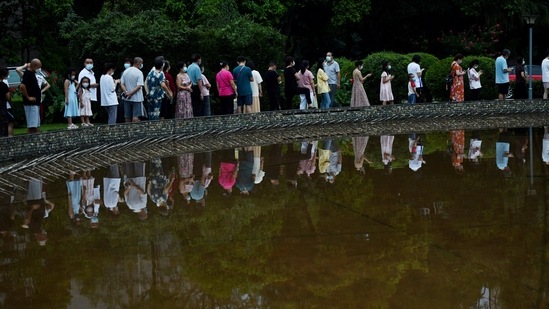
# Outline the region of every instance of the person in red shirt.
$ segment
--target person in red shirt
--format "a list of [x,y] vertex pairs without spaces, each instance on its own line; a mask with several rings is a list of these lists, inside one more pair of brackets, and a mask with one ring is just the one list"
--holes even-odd
[[161,106],[160,119],[173,119],[175,115],[175,104],[173,104],[175,97],[177,93],[176,85],[172,75],[168,72],[171,68],[169,60],[165,60],[163,69],[166,81],[168,86],[174,95],[174,99],[170,99],[166,96],[165,96]]

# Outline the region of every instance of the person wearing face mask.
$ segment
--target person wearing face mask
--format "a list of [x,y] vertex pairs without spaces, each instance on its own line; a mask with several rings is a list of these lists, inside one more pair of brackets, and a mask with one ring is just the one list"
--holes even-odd
[[42,65],[40,59],[33,59],[25,72],[24,72],[20,87],[20,90],[23,97],[23,103],[25,110],[25,114],[27,123],[28,133],[33,134],[39,132],[40,122],[41,91],[36,76],[36,71],[40,69]]
[[108,116],[108,125],[115,125],[117,119],[118,99],[116,93],[116,87],[120,80],[114,80],[112,76],[114,74],[115,68],[114,63],[105,63],[104,68],[103,74],[100,79],[101,106],[104,107],[107,112]]
[[409,74],[413,74],[414,76],[414,82],[416,86],[416,91],[418,95],[418,103],[422,102],[422,98],[423,96],[421,95],[423,86],[422,78],[423,72],[425,69],[420,67],[420,63],[421,59],[420,55],[416,54],[412,56],[412,62],[408,64],[407,69],[407,73]]
[[193,109],[193,113],[194,117],[203,116],[203,106],[201,89],[204,85],[202,78],[202,73],[200,67],[200,65],[202,62],[201,56],[198,54],[192,54],[192,63],[189,65],[187,73],[192,83],[192,87],[191,98]]
[[177,69],[179,73],[176,77],[177,95],[176,103],[175,118],[193,118],[193,107],[191,101],[192,84],[190,79],[187,73],[187,65],[183,62],[179,62],[177,65]]
[[363,61],[359,60],[355,62],[355,68],[353,72],[353,82],[351,100],[351,107],[359,107],[370,106],[368,98],[363,85],[364,81],[373,74],[370,73],[363,77],[361,71],[363,68]]
[[[44,94],[51,86],[46,79],[44,74],[41,69],[37,69],[35,73],[38,84],[41,90],[41,100],[43,101],[45,96]],[[20,77],[23,77],[23,74],[26,69],[29,68],[30,65],[31,64],[27,63],[22,66],[18,67],[15,69],[17,73]]]
[[79,81],[79,85],[77,87],[78,93],[78,97],[80,100],[80,116],[82,127],[93,126],[89,121],[89,116],[93,115],[92,114],[91,107],[91,83],[89,77],[84,77]]
[[325,72],[328,76],[328,83],[330,90],[330,107],[339,107],[339,105],[336,101],[336,93],[339,88],[340,90],[341,81],[340,68],[339,64],[335,61],[331,52],[327,52],[325,60],[323,67]]
[[78,104],[78,100],[77,96],[76,87],[78,83],[76,79],[76,70],[72,67],[68,69],[66,78],[64,82],[65,104],[64,113],[64,117],[67,118],[68,129],[72,129],[79,128],[73,123],[72,118],[80,116],[80,112]]
[[483,73],[483,71],[478,69],[479,64],[479,60],[475,58],[470,64],[468,70],[468,74],[469,84],[471,92],[471,100],[475,101],[480,99],[480,94],[481,86],[480,77]]
[[80,72],[78,75],[78,81],[81,81],[83,77],[88,77],[90,81],[90,98],[92,106],[96,105],[97,103],[97,87],[99,86],[96,80],[95,74],[93,70],[94,66],[94,64],[93,59],[89,58],[86,58],[84,62],[84,67]]
[[164,73],[162,69],[164,65],[164,61],[163,57],[157,57],[154,62],[154,69],[149,72],[146,78],[145,85],[145,91],[147,99],[149,104],[148,106],[149,110],[148,109],[149,120],[159,120],[161,112],[161,107],[164,96],[167,95],[171,99],[173,95],[166,82]]
[[389,61],[385,60],[382,64],[382,70],[380,86],[380,100],[382,103],[382,105],[393,104],[394,98],[392,90],[391,81],[395,78],[391,73],[391,65]]
[[139,122],[139,117],[143,115],[143,104],[144,98],[142,89],[144,85],[144,77],[141,70],[143,67],[143,59],[139,57],[135,57],[133,61],[133,65],[124,72],[121,78],[121,84],[124,108],[125,123],[132,122]]
[[526,82],[527,74],[524,67],[525,63],[524,58],[518,56],[517,60],[517,64],[515,68],[515,73],[516,77],[515,88],[513,92],[513,98],[516,99],[526,99],[527,97],[527,93]]
[[464,57],[462,54],[457,54],[454,58],[454,60],[451,65],[451,74],[453,77],[453,81],[450,93],[450,98],[452,102],[464,102],[464,92],[463,75],[467,74],[462,70],[461,64]]

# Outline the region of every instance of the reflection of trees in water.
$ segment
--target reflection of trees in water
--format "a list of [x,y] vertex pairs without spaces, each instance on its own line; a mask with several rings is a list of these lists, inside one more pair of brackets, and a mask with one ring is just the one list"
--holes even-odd
[[[206,209],[178,208],[173,210],[168,218],[152,215],[147,222],[136,222],[135,217],[123,214],[115,220],[106,215],[101,228],[92,232],[84,228],[70,239],[66,219],[53,212],[48,232],[59,237],[42,250],[28,248],[18,265],[0,271],[2,278],[14,278],[16,283],[10,286],[5,279],[0,283],[9,293],[8,304],[20,305],[15,298],[21,297],[23,304],[41,301],[53,308],[61,308],[70,303],[72,285],[96,306],[201,308],[206,307],[356,307],[432,308],[472,307],[479,298],[480,287],[498,288],[498,302],[512,308],[531,307],[540,293],[547,293],[547,279],[540,280],[540,236],[543,230],[529,226],[533,216],[542,215],[544,200],[524,198],[525,179],[521,177],[488,181],[494,177],[495,167],[481,166],[481,170],[454,175],[446,159],[442,164],[451,174],[426,169],[420,178],[409,178],[410,173],[396,173],[387,177],[368,167],[364,175],[351,168],[352,156],[345,155],[343,170],[332,186],[298,178],[298,188],[282,184],[276,187],[266,183],[249,197],[237,196],[216,200],[213,188]],[[433,207],[443,203],[449,217],[422,218],[419,214],[420,207]],[[518,208],[505,208],[510,192],[516,196]],[[32,296],[25,298],[25,282],[32,282]],[[374,151],[379,154],[379,144]]]

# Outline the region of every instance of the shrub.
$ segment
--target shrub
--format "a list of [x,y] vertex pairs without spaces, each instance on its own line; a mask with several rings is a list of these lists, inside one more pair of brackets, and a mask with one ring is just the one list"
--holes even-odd
[[[449,101],[449,93],[446,87],[445,78],[450,72],[450,67],[454,57],[449,57],[444,59],[443,59],[432,65],[428,74],[426,74],[425,82],[429,87],[435,101]],[[482,88],[480,98],[483,100],[492,100],[497,98],[497,90],[494,81],[494,61],[492,58],[477,56],[468,56],[463,59],[462,66],[464,70],[467,70],[469,64],[472,60],[477,59],[479,60],[479,70],[483,70],[483,74],[481,77]],[[470,97],[469,82],[467,75],[464,76],[465,92],[465,100]]]
[[423,100],[428,102],[432,102],[432,96],[429,85],[425,82],[426,80],[426,76],[429,74],[430,68],[432,65],[440,61],[436,56],[426,53],[419,52],[413,53],[406,54],[406,58],[407,56],[410,62],[412,58],[416,54],[421,57],[420,64],[421,68],[426,68],[422,75],[422,79],[424,83],[423,88]]
[[382,72],[382,61],[387,60],[391,63],[392,69],[392,73],[395,77],[391,83],[394,97],[396,103],[406,100],[407,96],[407,66],[410,61],[410,59],[404,55],[392,52],[379,52],[367,56],[364,62],[364,67],[363,74],[373,73],[371,77],[365,81],[364,85],[369,98],[372,105],[380,104],[379,96],[380,88],[380,79]]

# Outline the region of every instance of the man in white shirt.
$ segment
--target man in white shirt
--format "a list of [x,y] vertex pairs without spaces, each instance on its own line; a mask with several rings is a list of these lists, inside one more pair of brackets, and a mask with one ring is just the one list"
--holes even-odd
[[83,77],[88,77],[90,80],[90,85],[91,99],[90,99],[92,107],[96,106],[97,100],[97,89],[99,85],[98,84],[95,77],[94,70],[93,72],[94,64],[93,59],[89,58],[86,58],[84,62],[84,67],[80,72],[78,76],[78,82],[79,84]]
[[142,89],[144,85],[144,77],[141,71],[143,64],[143,59],[139,57],[135,57],[132,66],[125,70],[121,78],[121,86],[123,93],[124,112],[125,116],[125,122],[139,122],[139,117],[143,115],[143,109],[142,109],[144,98]]
[[421,58],[419,55],[415,54],[412,58],[412,62],[408,64],[407,69],[407,73],[409,74],[413,74],[414,76],[414,82],[416,86],[416,91],[418,95],[417,101],[421,103],[422,94],[422,90],[423,86],[422,81],[422,72],[425,70],[420,67],[420,64]]
[[542,75],[542,79],[544,90],[543,99],[547,99],[549,94],[549,49],[547,49],[546,52],[546,56],[543,60],[541,65]]

